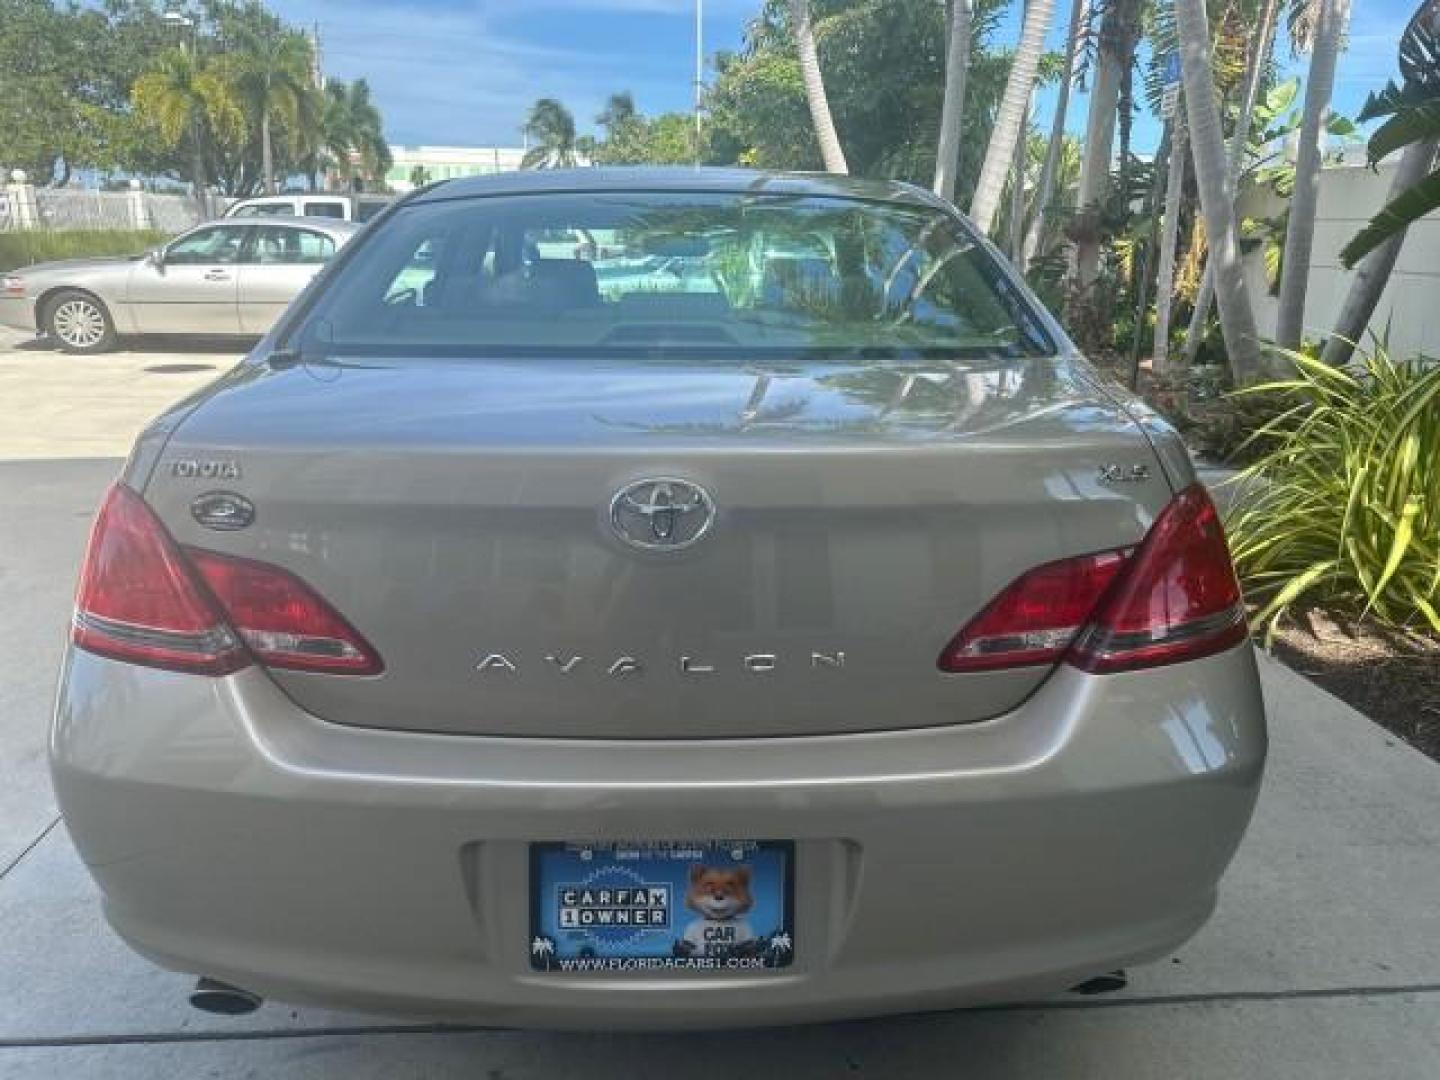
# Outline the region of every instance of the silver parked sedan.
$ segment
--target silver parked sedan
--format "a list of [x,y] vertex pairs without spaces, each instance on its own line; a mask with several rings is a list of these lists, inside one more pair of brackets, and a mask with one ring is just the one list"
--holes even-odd
[[[910,186],[838,178],[688,170],[529,173],[445,183],[406,199],[351,245],[242,366],[147,430],[99,512],[84,565],[50,747],[57,795],[115,929],[145,957],[200,977],[196,1004],[238,1012],[267,997],[511,1025],[689,1027],[766,1024],[1003,1001],[1054,993],[1174,949],[1204,923],[1254,807],[1267,745],[1263,708],[1243,607],[1217,514],[1173,430],[1095,373],[1011,270],[951,207]],[[558,232],[608,236],[605,246],[540,247]]]
[[78,259],[35,265],[0,275],[0,324],[46,334],[68,353],[92,353],[110,350],[123,335],[179,334],[259,336],[267,332],[288,304],[361,226],[344,221],[294,218],[228,221],[201,225],[142,256]]

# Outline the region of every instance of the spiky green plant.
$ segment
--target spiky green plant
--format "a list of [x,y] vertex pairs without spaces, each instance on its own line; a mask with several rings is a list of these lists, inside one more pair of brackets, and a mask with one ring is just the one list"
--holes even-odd
[[1234,558],[1249,600],[1258,608],[1253,621],[1270,635],[1288,612],[1317,607],[1398,630],[1440,633],[1440,365],[1422,358],[1395,362],[1379,342],[1352,366],[1338,369],[1301,353],[1286,353],[1297,371],[1293,379],[1251,388],[1241,393],[1281,396],[1288,406],[1254,434],[1264,454],[1238,476],[1238,495],[1228,523]]

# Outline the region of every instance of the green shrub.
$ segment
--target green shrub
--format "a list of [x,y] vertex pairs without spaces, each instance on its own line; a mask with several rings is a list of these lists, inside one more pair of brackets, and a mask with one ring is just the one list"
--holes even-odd
[[1291,405],[1255,433],[1264,454],[1238,476],[1240,487],[1228,524],[1234,558],[1249,600],[1258,606],[1255,622],[1270,633],[1289,610],[1320,607],[1342,616],[1373,620],[1385,628],[1440,634],[1440,374],[1440,365],[1421,359],[1397,363],[1379,346],[1350,368],[1333,368],[1302,354],[1290,353],[1298,371],[1294,379],[1245,392],[1288,399]]
[[65,231],[26,230],[0,233],[0,272],[41,262],[63,259],[96,256],[138,254],[165,241],[168,234],[153,230],[71,230]]
[[[1297,403],[1292,396],[1279,392],[1256,395],[1224,390],[1229,372],[1196,367],[1188,370],[1190,377],[1176,396],[1176,404],[1161,408],[1181,432],[1192,448],[1204,458],[1236,467],[1252,464],[1273,447],[1273,440],[1259,433],[1272,421]],[[1206,381],[1201,382],[1201,372],[1206,374]]]

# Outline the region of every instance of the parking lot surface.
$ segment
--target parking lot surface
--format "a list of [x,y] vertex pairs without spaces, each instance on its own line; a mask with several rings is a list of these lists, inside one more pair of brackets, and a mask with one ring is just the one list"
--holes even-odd
[[142,422],[234,365],[244,351],[244,344],[221,340],[204,342],[146,339],[123,351],[87,357],[67,355],[22,333],[0,327],[0,460],[41,460],[61,458],[123,457]]
[[1007,1008],[757,1032],[647,1036],[452,1030],[395,1018],[321,1012],[268,1004],[248,1018],[226,1019],[195,1012],[184,1001],[191,979],[154,968],[133,955],[105,928],[96,892],[59,821],[45,768],[44,749],[54,674],[63,647],[74,575],[92,510],[145,417],[226,369],[239,354],[233,346],[178,346],[78,360],[24,342],[0,337],[0,918],[0,1077],[484,1077],[489,1078],[710,1077],[1093,1077],[1434,1078],[1440,1066],[1440,767],[1276,663],[1263,663],[1273,736],[1271,764],[1254,825],[1224,884],[1215,919],[1175,956],[1133,971],[1127,989],[1101,998],[1069,996]]

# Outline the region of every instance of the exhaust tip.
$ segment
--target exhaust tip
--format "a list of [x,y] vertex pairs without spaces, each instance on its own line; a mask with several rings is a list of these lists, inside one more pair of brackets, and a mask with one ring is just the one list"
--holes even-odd
[[214,1014],[232,1016],[246,1015],[257,1010],[264,1001],[261,997],[250,992],[207,977],[200,977],[189,995],[189,1003],[197,1009]]
[[1115,992],[1125,988],[1128,984],[1128,976],[1124,970],[1116,970],[1087,980],[1071,988],[1070,992],[1086,996],[1090,996]]

